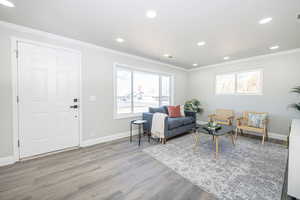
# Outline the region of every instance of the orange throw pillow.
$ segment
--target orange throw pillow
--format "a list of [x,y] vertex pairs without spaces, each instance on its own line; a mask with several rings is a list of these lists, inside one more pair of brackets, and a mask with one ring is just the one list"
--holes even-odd
[[176,106],[168,106],[168,110],[169,116],[171,118],[183,117],[181,115],[180,109],[180,105]]

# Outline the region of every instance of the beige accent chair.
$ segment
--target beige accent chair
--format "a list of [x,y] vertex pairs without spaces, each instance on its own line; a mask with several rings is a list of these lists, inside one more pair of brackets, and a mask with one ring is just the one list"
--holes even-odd
[[[268,113],[266,112],[259,112],[245,111],[244,113],[243,111],[243,116],[239,118],[237,118],[236,135],[236,139],[237,137],[238,132],[243,133],[243,130],[252,132],[261,133],[263,137],[262,138],[262,143],[263,145],[266,137],[268,140],[268,126],[267,128],[268,122]],[[248,115],[249,113],[256,114],[266,114],[267,116],[267,118],[262,122],[263,126],[263,128],[258,128],[250,126],[248,126]]]
[[234,112],[233,110],[223,109],[217,109],[215,114],[212,114],[208,116],[210,122],[215,121],[220,124],[228,125],[232,125],[232,124],[234,117]]

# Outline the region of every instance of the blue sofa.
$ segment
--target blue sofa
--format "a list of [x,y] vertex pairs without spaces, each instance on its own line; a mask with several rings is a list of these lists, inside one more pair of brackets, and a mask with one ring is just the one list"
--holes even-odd
[[[175,136],[180,135],[187,132],[192,130],[196,125],[196,113],[194,112],[185,111],[185,117],[174,118],[166,117],[165,120],[165,131],[164,129],[165,138],[168,139]],[[158,108],[149,108],[149,112],[147,112],[143,113],[142,118],[148,122],[143,126],[144,132],[148,133],[151,131],[153,114],[157,112],[164,113],[168,114],[168,110],[166,105]]]

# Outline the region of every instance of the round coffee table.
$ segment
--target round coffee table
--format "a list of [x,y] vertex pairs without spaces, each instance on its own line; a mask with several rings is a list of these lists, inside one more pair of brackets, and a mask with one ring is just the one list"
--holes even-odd
[[[140,146],[141,140],[142,130],[142,126],[148,122],[145,120],[132,120],[130,123],[130,144],[132,141],[132,125],[137,125],[138,127],[138,138],[139,138],[138,142],[138,146]],[[148,142],[150,142],[150,134],[148,133],[147,132],[148,136]]]
[[208,125],[201,125],[197,124],[193,131],[194,139],[195,143],[194,147],[195,149],[200,142],[200,133],[202,133],[207,134],[212,136],[213,143],[215,144],[215,155],[216,159],[218,157],[219,147],[219,137],[228,134],[230,134],[233,145],[235,145],[235,127],[233,126],[224,125],[220,125],[220,129],[213,130],[208,128]]

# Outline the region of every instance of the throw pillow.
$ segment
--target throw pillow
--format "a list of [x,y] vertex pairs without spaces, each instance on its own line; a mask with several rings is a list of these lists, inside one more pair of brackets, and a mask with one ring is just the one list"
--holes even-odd
[[174,118],[181,117],[180,109],[180,105],[176,106],[168,106],[168,110],[169,116],[170,118]]
[[248,126],[254,127],[257,128],[263,128],[263,122],[267,117],[267,115],[266,114],[262,114],[248,113]]
[[149,108],[149,112],[152,113],[156,113],[157,112],[162,113],[166,113],[167,115],[167,111],[164,106],[156,108],[150,107]]
[[180,112],[182,117],[185,117],[184,105],[180,105]]

